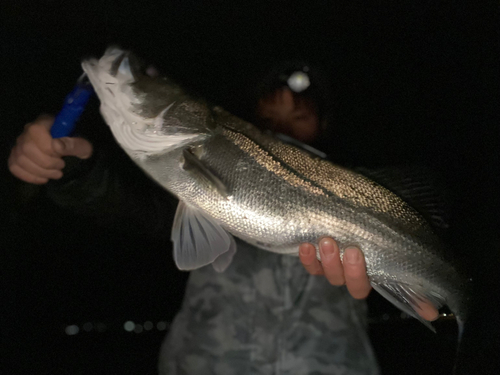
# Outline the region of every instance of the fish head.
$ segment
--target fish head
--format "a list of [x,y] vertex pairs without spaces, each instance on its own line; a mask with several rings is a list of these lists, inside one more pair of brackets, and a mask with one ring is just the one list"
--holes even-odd
[[82,66],[101,102],[100,110],[104,119],[111,129],[117,141],[130,154],[139,155],[163,153],[203,138],[210,132],[213,121],[210,108],[203,101],[191,99],[181,88],[168,78],[164,77],[151,77],[146,74],[138,59],[131,52],[123,50],[118,47],[109,47],[100,59],[91,58],[83,61]]

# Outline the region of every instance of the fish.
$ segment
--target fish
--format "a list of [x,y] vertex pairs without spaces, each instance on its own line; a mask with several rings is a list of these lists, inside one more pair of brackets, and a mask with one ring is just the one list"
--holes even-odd
[[228,267],[237,250],[236,237],[260,249],[286,255],[298,256],[299,245],[306,242],[313,243],[319,256],[318,242],[323,237],[332,237],[338,242],[342,258],[345,248],[355,245],[363,251],[370,282],[374,289],[397,307],[435,331],[431,323],[421,318],[417,313],[419,301],[430,303],[438,309],[446,305],[456,316],[461,331],[466,318],[470,280],[449,255],[449,250],[426,217],[395,192],[363,174],[333,163],[294,144],[289,144],[190,92],[168,77],[150,77],[144,74],[138,58],[131,52],[114,46],[108,48],[102,57],[83,59],[82,66],[100,100],[100,111],[116,140],[133,161],[151,178],[179,199],[172,229],[173,254],[177,267],[182,270],[191,270],[211,264],[217,271],[222,272]]

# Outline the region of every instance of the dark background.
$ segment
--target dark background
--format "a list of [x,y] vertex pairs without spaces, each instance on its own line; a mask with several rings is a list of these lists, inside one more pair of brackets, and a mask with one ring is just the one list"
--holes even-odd
[[[80,61],[83,56],[100,55],[111,42],[129,48],[187,86],[241,116],[249,116],[250,87],[277,62],[298,57],[323,67],[331,79],[335,110],[330,146],[342,162],[367,166],[424,164],[445,179],[451,204],[449,240],[458,257],[467,265],[475,281],[474,297],[458,366],[462,373],[479,374],[495,373],[498,345],[498,217],[499,75],[499,20],[498,4],[458,2],[412,1],[397,2],[333,1],[300,2],[286,1],[158,1],[124,2],[113,0],[77,2],[44,0],[36,2],[22,1],[0,7],[1,136],[2,210],[0,265],[1,278],[0,355],[1,373],[72,374],[151,374],[155,373],[157,352],[165,331],[125,332],[123,322],[131,320],[137,323],[171,321],[180,305],[186,274],[176,271],[171,261],[169,241],[153,239],[145,233],[99,226],[91,220],[60,209],[45,197],[43,189],[20,183],[10,176],[5,165],[8,154],[23,126],[41,113],[56,113],[81,72]],[[443,319],[435,324],[439,334],[433,335],[416,321],[394,319],[400,314],[374,296],[370,297],[371,337],[384,374],[449,374],[454,361],[456,340],[455,321]],[[82,117],[82,124],[96,125],[96,134],[106,137],[106,130],[92,109]],[[65,333],[66,326],[79,325],[80,333],[70,336]],[[87,321],[94,325],[88,333],[81,328]]]

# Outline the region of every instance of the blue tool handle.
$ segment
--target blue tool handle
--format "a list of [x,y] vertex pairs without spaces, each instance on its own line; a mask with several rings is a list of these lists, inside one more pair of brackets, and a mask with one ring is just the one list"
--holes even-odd
[[88,83],[83,82],[84,75],[82,76],[77,83],[75,87],[72,91],[65,99],[63,107],[56,117],[50,131],[53,138],[59,138],[71,135],[75,127],[77,121],[83,112],[93,92],[92,86]]

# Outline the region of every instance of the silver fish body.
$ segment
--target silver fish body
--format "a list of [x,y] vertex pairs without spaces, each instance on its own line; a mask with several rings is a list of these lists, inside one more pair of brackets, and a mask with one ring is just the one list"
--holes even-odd
[[329,236],[336,239],[342,251],[349,245],[357,245],[365,255],[368,275],[374,288],[401,309],[418,318],[414,308],[419,300],[431,301],[437,308],[446,304],[461,319],[465,318],[467,280],[445,256],[445,249],[429,224],[421,215],[398,196],[365,176],[333,164],[261,132],[255,127],[220,108],[188,95],[167,79],[154,80],[140,74],[133,64],[133,55],[113,47],[99,60],[87,60],[82,64],[101,101],[101,111],[117,140],[136,163],[151,177],[192,209],[198,211],[229,233],[262,249],[283,254],[298,255],[299,243],[310,242],[317,245],[321,237]]

